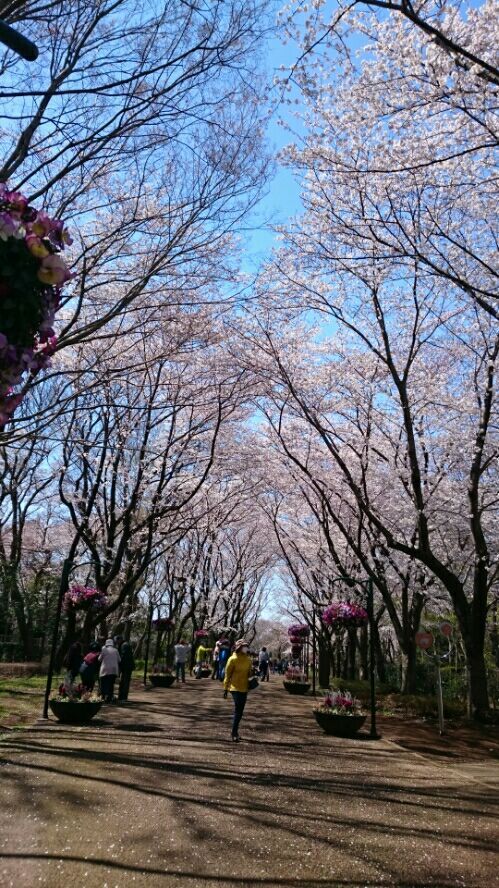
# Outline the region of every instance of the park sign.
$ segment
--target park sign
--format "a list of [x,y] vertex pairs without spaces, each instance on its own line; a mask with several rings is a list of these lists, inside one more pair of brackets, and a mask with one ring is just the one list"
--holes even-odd
[[417,632],[415,638],[416,644],[420,649],[425,651],[432,647],[434,642],[433,633],[426,631],[422,630]]

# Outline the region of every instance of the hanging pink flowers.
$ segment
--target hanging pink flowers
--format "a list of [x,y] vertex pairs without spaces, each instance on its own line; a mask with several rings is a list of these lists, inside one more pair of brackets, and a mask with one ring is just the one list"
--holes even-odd
[[194,632],[194,638],[198,640],[200,640],[205,639],[209,637],[209,633],[207,630],[203,629],[199,629]]
[[152,621],[152,625],[155,630],[160,631],[169,630],[174,627],[175,623],[173,619],[168,617],[158,618]]
[[335,631],[343,629],[356,627],[364,625],[367,621],[368,617],[367,611],[359,605],[346,602],[334,602],[322,612],[322,621],[328,626]]
[[57,340],[54,333],[53,324],[60,300],[61,288],[72,276],[60,254],[72,241],[62,221],[50,218],[47,214],[28,205],[28,201],[21,193],[10,191],[4,183],[0,184],[0,431],[8,421],[22,400],[24,393],[14,391],[23,381],[35,376],[48,362],[55,350]]
[[310,627],[306,624],[293,624],[288,627],[288,636],[290,636],[291,641],[293,644],[293,638],[299,638],[303,640],[309,637],[310,633]]
[[97,611],[105,607],[108,601],[106,594],[100,590],[82,585],[73,585],[66,593],[64,597],[64,609],[67,611],[72,610],[90,610]]

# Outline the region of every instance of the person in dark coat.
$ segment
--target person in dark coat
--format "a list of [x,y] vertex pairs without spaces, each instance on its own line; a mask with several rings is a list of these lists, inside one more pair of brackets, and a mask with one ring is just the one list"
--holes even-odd
[[79,674],[83,658],[82,653],[82,647],[80,642],[74,642],[69,649],[65,659],[64,664],[67,668],[70,678],[72,684]]
[[100,667],[99,658],[101,647],[98,643],[94,642],[90,646],[89,651],[84,657],[80,668],[81,682],[84,687],[87,691],[93,691]]
[[118,701],[126,701],[128,698],[130,683],[135,664],[132,646],[129,642],[125,641],[122,636],[115,637],[115,643],[118,649],[120,657],[120,680],[118,694]]

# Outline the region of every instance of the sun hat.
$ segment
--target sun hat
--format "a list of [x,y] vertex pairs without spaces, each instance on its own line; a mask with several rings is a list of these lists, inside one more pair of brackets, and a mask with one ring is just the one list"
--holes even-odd
[[242,648],[243,647],[249,647],[249,646],[248,642],[244,639],[239,639],[235,644],[235,650],[236,652]]
[[108,638],[105,643],[105,646],[115,647],[114,642],[112,638]]

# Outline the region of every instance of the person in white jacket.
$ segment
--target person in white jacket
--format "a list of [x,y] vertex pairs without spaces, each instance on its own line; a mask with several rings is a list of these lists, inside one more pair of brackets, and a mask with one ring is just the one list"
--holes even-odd
[[111,703],[113,699],[114,685],[119,672],[120,657],[112,638],[107,639],[99,657],[101,663],[99,675],[100,681],[101,695],[106,703]]

